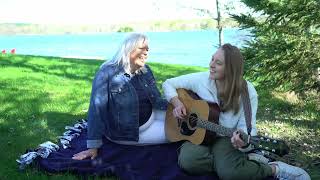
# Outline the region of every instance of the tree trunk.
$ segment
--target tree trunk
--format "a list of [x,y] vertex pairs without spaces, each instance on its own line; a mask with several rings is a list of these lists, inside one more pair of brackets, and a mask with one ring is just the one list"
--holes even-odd
[[217,16],[217,20],[216,18],[217,22],[217,26],[219,37],[218,36],[219,40],[219,48],[222,44],[223,42],[223,30],[221,24],[221,17],[219,5],[219,0],[216,0],[216,4]]

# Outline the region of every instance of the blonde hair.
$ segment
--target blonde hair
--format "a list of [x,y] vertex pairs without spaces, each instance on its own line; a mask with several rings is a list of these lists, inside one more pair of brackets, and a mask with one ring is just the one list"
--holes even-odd
[[239,49],[236,47],[230,44],[225,44],[220,48],[222,49],[224,53],[225,65],[225,69],[224,74],[225,72],[224,86],[222,91],[219,95],[219,97],[222,101],[222,107],[221,107],[223,111],[233,110],[235,115],[238,112],[240,108],[240,97],[243,87],[243,80],[244,82],[243,75],[243,57]]
[[130,53],[142,43],[146,41],[148,41],[148,39],[146,35],[139,33],[133,33],[129,35],[128,35],[122,43],[115,54],[111,60],[106,62],[106,64],[113,65],[121,66],[123,67],[125,72],[129,73],[131,72],[130,61]]

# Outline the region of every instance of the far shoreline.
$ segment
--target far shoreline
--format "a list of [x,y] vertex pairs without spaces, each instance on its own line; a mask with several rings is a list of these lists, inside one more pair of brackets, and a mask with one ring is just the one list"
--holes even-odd
[[[29,34],[36,35],[67,34],[97,33],[104,33],[127,32],[161,32],[184,31],[213,30],[217,28],[217,24],[216,20],[209,18],[202,18],[200,19],[195,19],[173,20],[160,20],[154,21],[136,22],[105,24],[43,24],[21,23],[0,23],[0,35],[25,35]],[[223,28],[240,28],[237,22],[231,18],[226,18],[222,20],[222,24]]]

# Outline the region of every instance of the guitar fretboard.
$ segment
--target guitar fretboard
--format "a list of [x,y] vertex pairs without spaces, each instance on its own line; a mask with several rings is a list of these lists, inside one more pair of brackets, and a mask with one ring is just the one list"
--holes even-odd
[[[213,123],[212,122],[203,120],[198,118],[197,121],[197,127],[203,128],[207,130],[212,131],[225,136],[231,137],[233,136],[233,132],[237,129],[231,128],[227,128],[217,124]],[[247,139],[247,135],[245,133],[241,133],[241,135],[243,139]]]

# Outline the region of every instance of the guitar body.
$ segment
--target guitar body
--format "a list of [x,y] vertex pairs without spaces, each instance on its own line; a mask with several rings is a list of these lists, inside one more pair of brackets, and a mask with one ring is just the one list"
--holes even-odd
[[191,91],[188,91],[184,89],[177,89],[179,100],[185,105],[187,112],[187,118],[181,120],[177,120],[173,115],[173,105],[169,103],[166,113],[165,131],[167,139],[172,142],[175,142],[183,140],[187,140],[197,145],[202,144],[209,144],[213,142],[217,133],[201,128],[198,128],[195,120],[193,119],[201,119],[205,121],[209,121],[217,124],[219,121],[219,114],[220,110],[219,106],[215,103],[209,103],[200,99],[198,96]]

